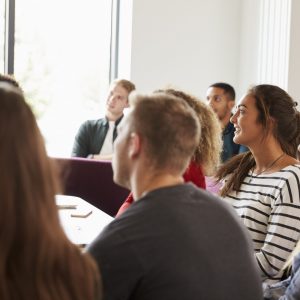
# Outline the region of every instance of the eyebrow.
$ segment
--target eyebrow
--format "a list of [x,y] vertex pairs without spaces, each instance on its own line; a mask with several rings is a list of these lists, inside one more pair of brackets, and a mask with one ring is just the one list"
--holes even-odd
[[238,108],[242,107],[247,108],[247,106],[243,104],[240,104],[236,107]]

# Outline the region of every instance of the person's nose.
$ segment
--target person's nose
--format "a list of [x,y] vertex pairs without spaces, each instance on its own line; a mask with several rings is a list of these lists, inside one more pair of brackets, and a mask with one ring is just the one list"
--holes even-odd
[[238,111],[236,112],[231,116],[230,121],[231,123],[236,124],[237,122],[237,117]]
[[108,102],[113,104],[114,103],[116,102],[116,97],[113,95],[112,95],[109,97],[109,101]]

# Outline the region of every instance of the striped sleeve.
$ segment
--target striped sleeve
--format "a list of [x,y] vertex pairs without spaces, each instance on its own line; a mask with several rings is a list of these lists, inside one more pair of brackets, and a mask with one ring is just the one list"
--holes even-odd
[[267,278],[271,278],[274,280],[280,280],[283,274],[282,270],[281,270],[286,260],[295,246],[300,237],[300,194],[299,175],[289,170],[291,176],[287,177],[284,185],[280,187],[280,191],[277,197],[273,203],[267,226],[267,233],[263,244],[260,250],[255,254],[260,268],[262,272],[263,277]]

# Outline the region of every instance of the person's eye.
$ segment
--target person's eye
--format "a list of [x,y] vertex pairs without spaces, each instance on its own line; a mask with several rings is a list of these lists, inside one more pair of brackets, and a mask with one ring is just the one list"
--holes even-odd
[[223,99],[219,96],[218,96],[214,98],[216,99],[214,100],[217,102],[219,102]]

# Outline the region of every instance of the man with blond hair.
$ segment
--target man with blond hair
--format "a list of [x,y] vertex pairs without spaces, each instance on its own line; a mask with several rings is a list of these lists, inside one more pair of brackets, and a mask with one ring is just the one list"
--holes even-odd
[[131,111],[124,118],[120,124],[112,162],[115,182],[124,187],[131,189],[135,202],[119,217],[109,224],[106,228],[87,249],[96,259],[102,275],[104,290],[104,299],[138,299],[145,300],[156,299],[173,300],[180,299],[256,300],[261,298],[261,288],[251,243],[235,212],[223,201],[189,183],[184,183],[182,176],[199,142],[200,134],[199,122],[195,113],[182,99],[162,93],[148,95],[133,94],[130,98]]
[[124,116],[123,113],[124,109],[128,106],[128,96],[135,89],[135,85],[131,81],[124,79],[115,79],[110,85],[109,91],[106,102],[106,106],[105,117],[95,120],[87,120],[81,125],[75,138],[72,152],[72,156],[79,157],[86,157],[92,159],[105,159],[110,160],[113,152],[113,143],[117,135],[117,127]]

